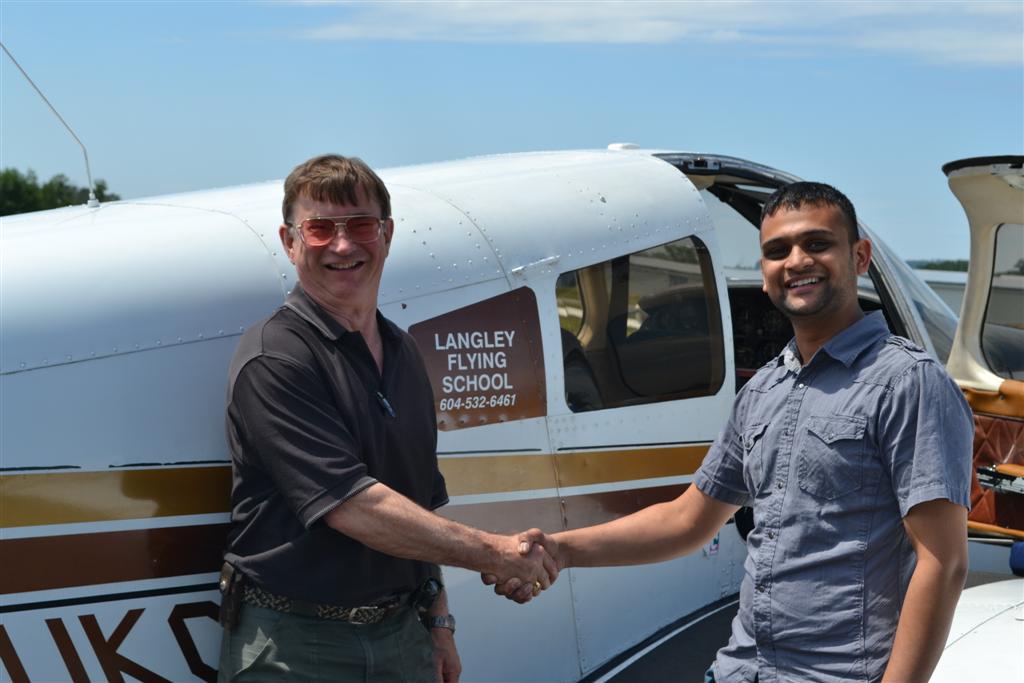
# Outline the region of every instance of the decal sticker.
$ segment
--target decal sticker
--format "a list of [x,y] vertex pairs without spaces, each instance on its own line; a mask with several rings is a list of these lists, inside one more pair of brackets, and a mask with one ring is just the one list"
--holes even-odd
[[708,544],[703,547],[703,556],[709,556],[715,555],[718,553],[720,544],[720,534],[716,533],[714,537]]
[[413,325],[409,329],[423,356],[433,388],[439,429],[449,430],[541,416],[546,414],[546,389],[540,328],[535,295],[527,286]]

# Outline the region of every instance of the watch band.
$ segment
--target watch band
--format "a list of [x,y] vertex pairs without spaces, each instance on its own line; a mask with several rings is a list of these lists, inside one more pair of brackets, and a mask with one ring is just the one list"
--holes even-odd
[[424,618],[424,624],[429,628],[444,628],[448,629],[454,633],[455,631],[456,625],[454,616],[450,615],[438,616],[428,616]]

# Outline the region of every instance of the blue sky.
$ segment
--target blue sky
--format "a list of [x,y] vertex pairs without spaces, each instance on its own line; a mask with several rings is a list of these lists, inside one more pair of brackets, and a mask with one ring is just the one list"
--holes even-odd
[[[603,147],[611,142],[734,155],[835,185],[851,196],[862,218],[905,258],[967,258],[966,222],[939,169],[944,162],[967,156],[1024,153],[1024,2],[716,2],[350,2],[59,2],[4,0],[0,5],[0,38],[87,145],[94,175],[125,199],[281,178],[299,161],[326,150],[359,156],[378,168],[499,152]],[[81,185],[86,179],[81,152],[6,56],[0,55],[0,166],[34,170],[43,179],[62,172]]]

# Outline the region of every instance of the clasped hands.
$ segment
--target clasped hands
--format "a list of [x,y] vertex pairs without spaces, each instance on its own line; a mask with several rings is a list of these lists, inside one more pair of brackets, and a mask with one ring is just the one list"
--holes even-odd
[[558,544],[552,537],[545,534],[539,529],[533,528],[509,538],[515,542],[516,553],[506,561],[504,570],[500,574],[482,573],[481,578],[485,585],[493,585],[495,593],[521,604],[528,602],[553,584],[564,565],[559,563]]

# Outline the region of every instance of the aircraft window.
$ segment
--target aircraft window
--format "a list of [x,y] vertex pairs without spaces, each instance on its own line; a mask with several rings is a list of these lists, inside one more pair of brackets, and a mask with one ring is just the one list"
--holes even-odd
[[742,275],[760,280],[760,252],[758,234],[760,207],[757,208],[758,218],[753,221],[747,219],[732,207],[726,204],[710,191],[706,189],[700,191],[719,236],[719,243],[722,253],[722,264],[724,268],[745,271]]
[[[710,257],[704,244],[694,238],[687,238],[561,275],[557,285],[566,385],[566,400],[571,410],[577,412],[713,394],[721,387],[724,377],[724,354],[720,312]],[[575,306],[569,283],[575,282],[579,305]]]
[[[939,361],[945,364],[948,360],[957,324],[957,316],[941,298],[926,284],[922,281],[902,259],[893,258],[889,261],[894,265],[895,273],[900,282],[902,293],[912,300],[925,326],[925,330],[930,338]],[[876,241],[875,249],[885,248]]]
[[991,370],[1003,378],[1020,380],[1024,379],[1024,224],[1004,224],[999,227],[996,234],[996,247],[992,281],[986,309],[982,338],[982,351]]

